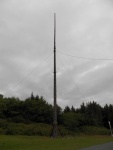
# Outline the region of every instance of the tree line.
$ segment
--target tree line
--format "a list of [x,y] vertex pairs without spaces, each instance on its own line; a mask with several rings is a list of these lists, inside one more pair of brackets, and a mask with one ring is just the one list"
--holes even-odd
[[[0,94],[0,120],[6,120],[10,122],[19,123],[29,124],[30,123],[37,123],[52,124],[53,120],[53,106],[50,104],[41,96],[36,95],[35,97],[33,93],[31,93],[31,96],[23,101],[18,98],[12,97],[7,98]],[[59,106],[57,106],[58,124],[64,126],[68,129],[72,131],[75,131],[81,128],[81,127],[88,126],[102,127],[109,128],[108,121],[112,122],[111,123],[112,126],[113,124],[113,105],[111,104],[107,105],[107,104],[103,107],[98,104],[94,101],[93,102],[83,103],[80,106],[80,108],[74,108],[74,106],[71,107],[67,106],[63,109]]]

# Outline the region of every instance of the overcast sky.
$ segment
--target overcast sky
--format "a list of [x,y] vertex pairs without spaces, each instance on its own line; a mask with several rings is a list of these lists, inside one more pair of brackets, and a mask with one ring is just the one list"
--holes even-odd
[[[54,19],[54,13],[56,13],[56,29],[57,27],[56,36],[57,58],[57,97],[58,105],[64,108],[66,105],[73,106],[76,108],[83,102],[95,101],[101,105],[109,104],[113,104],[113,33],[113,0],[0,0],[0,93],[7,97],[11,97],[13,96],[18,97],[22,100],[30,96],[32,91],[36,95],[43,96],[49,103],[53,104],[53,55]],[[84,59],[86,58],[92,58],[90,59]],[[99,59],[101,60],[94,60]]]

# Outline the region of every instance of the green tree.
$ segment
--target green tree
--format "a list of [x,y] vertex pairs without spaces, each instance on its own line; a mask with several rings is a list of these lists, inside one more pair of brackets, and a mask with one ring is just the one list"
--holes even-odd
[[109,128],[108,121],[110,121],[112,126],[113,124],[113,105],[109,104],[111,105],[108,105],[106,104],[103,109],[103,118],[104,126],[108,128]]
[[66,106],[64,109],[64,113],[72,112],[71,111],[71,110],[69,106]]
[[72,106],[71,108],[71,112],[76,112],[75,108]]
[[77,119],[77,114],[70,112],[66,112],[68,113],[63,113],[62,117],[63,121],[63,125],[67,127],[69,130],[74,131],[72,130],[77,130],[77,129],[79,126],[79,121]]
[[86,104],[86,116],[88,124],[89,125],[98,126],[102,126],[103,124],[102,109],[102,107],[100,105],[93,101],[94,102],[90,102]]

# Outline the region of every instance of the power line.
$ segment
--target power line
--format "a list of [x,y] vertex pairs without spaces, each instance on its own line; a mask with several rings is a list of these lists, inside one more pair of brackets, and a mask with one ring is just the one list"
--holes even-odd
[[[43,63],[50,57],[53,52],[51,52],[48,56],[41,61],[34,69],[25,76],[15,84],[12,88],[13,89],[19,85],[31,74]],[[9,89],[7,89],[4,93],[5,96],[7,92],[11,90]]]
[[[75,81],[71,78],[71,79],[75,84],[75,85],[80,93],[80,94],[85,100],[86,101],[87,101],[85,97],[82,93],[79,87]],[[111,60],[112,62],[113,59],[98,59],[90,58],[92,60],[109,60],[107,61]],[[58,52],[64,54],[65,55],[73,57],[78,57],[76,56],[70,55],[60,52]],[[59,56],[59,58],[65,68],[64,64],[60,58]],[[100,95],[98,98],[96,95],[96,99],[97,97],[99,100]],[[84,58],[83,56],[83,59],[88,59],[88,58]],[[93,96],[94,98],[95,99],[95,96]],[[91,99],[93,98],[91,97],[90,97]],[[81,56],[80,58],[82,58]]]
[[83,59],[94,60],[107,61],[113,61],[113,59],[109,59],[103,58],[104,59],[100,58],[95,58],[85,57],[77,56],[69,54],[67,54],[63,52],[58,51],[58,53],[60,53],[67,56],[74,57],[78,59]]
[[[86,99],[84,95],[82,93],[76,82],[72,79],[71,75],[70,75],[66,70],[67,74],[71,80],[72,80],[79,92],[82,98],[86,101]],[[59,59],[63,65],[63,66],[66,71],[65,67],[65,66],[59,55],[58,54]]]

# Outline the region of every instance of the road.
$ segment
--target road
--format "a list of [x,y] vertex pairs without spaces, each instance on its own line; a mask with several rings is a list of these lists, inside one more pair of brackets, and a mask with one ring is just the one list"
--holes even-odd
[[91,147],[83,149],[80,150],[113,150],[113,142],[111,142],[109,143],[104,144]]

